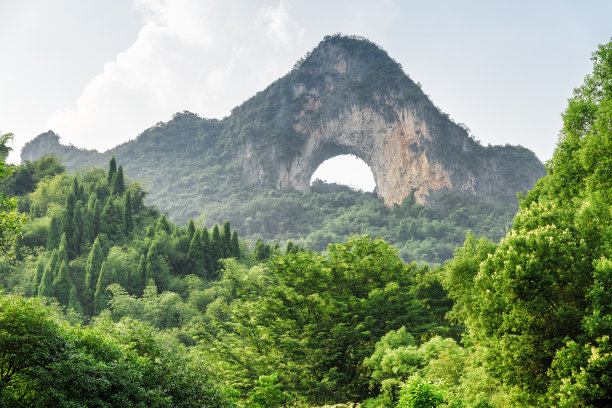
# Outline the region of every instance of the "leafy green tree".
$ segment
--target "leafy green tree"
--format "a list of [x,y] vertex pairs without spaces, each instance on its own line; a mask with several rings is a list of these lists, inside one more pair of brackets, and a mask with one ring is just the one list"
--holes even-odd
[[73,223],[74,229],[74,246],[73,250],[76,257],[80,254],[82,245],[84,241],[83,211],[81,203],[77,201],[74,211]]
[[199,361],[189,359],[177,350],[168,352],[155,340],[153,330],[127,318],[116,324],[106,320],[99,326],[72,327],[55,317],[56,313],[36,300],[0,294],[0,383],[0,406],[7,407],[120,407],[132,408],[148,406],[161,408],[206,406],[213,408],[229,408],[234,407],[221,390],[212,385],[209,375]]
[[375,341],[391,330],[406,326],[418,337],[427,333],[430,322],[425,317],[423,304],[416,299],[413,292],[416,265],[406,266],[399,258],[394,249],[380,239],[373,240],[365,236],[353,238],[346,243],[331,245],[326,256],[308,252],[276,256],[269,263],[269,271],[252,278],[236,276],[231,263],[225,263],[222,285],[239,285],[233,289],[242,301],[230,303],[220,315],[231,320],[218,321],[214,313],[215,307],[209,306],[213,325],[211,331],[197,333],[215,348],[215,355],[237,371],[228,371],[228,375],[241,384],[252,384],[258,377],[274,370],[288,390],[305,396],[308,400],[319,404],[350,400],[361,401],[370,395],[370,386],[364,360],[372,355]]
[[612,215],[609,210],[612,206],[612,165],[612,128],[610,118],[612,110],[612,42],[601,46],[594,55],[594,71],[576,91],[563,116],[564,126],[552,159],[548,164],[547,175],[523,198],[512,229],[498,246],[487,249],[466,241],[466,247],[458,251],[459,259],[449,264],[447,283],[450,296],[457,300],[455,314],[467,328],[465,342],[472,345],[486,373],[505,387],[506,399],[518,405],[543,406],[609,406],[610,381],[599,374],[610,370],[612,359],[595,357],[611,353],[605,333],[591,331],[592,311],[600,309],[591,294],[595,292],[608,296],[598,268],[611,255]]
[[14,295],[8,295],[0,292],[0,406],[8,407],[35,406],[36,383],[32,379],[40,369],[48,365],[56,359],[65,341],[62,337],[58,326],[48,318],[49,312],[45,310],[37,299],[27,299]]
[[60,266],[62,262],[64,262],[68,263],[69,259],[68,256],[67,245],[68,247],[66,236],[67,235],[63,234],[60,243],[59,247],[57,251],[57,258],[54,270],[54,276],[56,276]]
[[286,407],[290,405],[293,399],[286,393],[282,390],[280,384],[278,384],[278,375],[274,374],[266,376],[261,376],[259,379],[259,383],[248,397],[246,406],[249,408],[267,408]]
[[421,356],[415,344],[414,338],[403,325],[400,329],[387,333],[376,343],[374,353],[369,357],[364,360],[364,365],[372,370],[371,376],[374,387],[380,387],[382,391],[387,397],[391,404],[397,403],[400,388],[404,381],[416,373],[421,363]]
[[418,376],[416,375],[408,379],[404,387],[402,388],[400,398],[397,407],[400,408],[434,408],[440,406],[444,403],[444,395],[442,390],[436,386],[428,383]]
[[[0,196],[0,253],[10,257],[14,257],[13,249],[18,238],[21,234],[21,230],[23,223],[27,220],[26,215],[19,212],[16,197],[9,198],[3,192]],[[7,142],[12,139],[13,135],[9,134],[0,134],[0,152],[6,152],[7,155],[11,148],[5,145]],[[0,182],[6,181],[12,173],[12,169],[5,166],[2,159],[0,162]]]

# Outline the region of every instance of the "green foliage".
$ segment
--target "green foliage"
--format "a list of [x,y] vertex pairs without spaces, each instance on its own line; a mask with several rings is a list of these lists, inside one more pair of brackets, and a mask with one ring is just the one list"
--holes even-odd
[[66,260],[62,260],[58,269],[58,273],[53,282],[53,290],[55,298],[63,305],[68,305],[71,289],[73,286],[68,276],[68,266]]
[[26,299],[16,296],[6,295],[0,291],[0,406],[25,406],[35,401],[34,395],[36,391],[35,382],[29,382],[30,378],[35,375],[40,368],[46,366],[56,359],[65,341],[62,337],[58,325],[49,319],[49,312],[40,306],[39,302],[34,299]]
[[[17,200],[14,198],[8,198],[4,193],[0,195],[0,253],[11,256],[14,256],[12,249],[17,239],[20,235],[22,225],[26,220],[26,215],[18,212],[17,207]],[[13,172],[6,167],[0,161],[0,181],[5,180]],[[4,146],[1,142],[0,146]]]
[[442,390],[436,386],[426,382],[418,376],[414,376],[409,378],[402,390],[397,407],[400,408],[434,408],[442,405],[444,401],[444,396]]
[[484,377],[489,376],[499,384],[489,402],[498,405],[503,398],[515,405],[550,406],[605,406],[610,404],[610,346],[610,273],[609,261],[612,251],[612,213],[608,210],[612,207],[610,154],[612,150],[612,128],[610,118],[612,103],[612,42],[600,47],[594,55],[594,71],[576,91],[564,115],[564,127],[552,160],[548,164],[548,173],[522,201],[512,229],[497,246],[468,236],[464,246],[447,266],[446,288],[456,301],[454,316],[467,327],[465,340],[476,357],[470,370],[480,367]]
[[113,176],[111,190],[111,195],[122,196],[125,191],[124,177],[123,172],[123,167],[119,166],[117,173]]
[[235,270],[232,263],[227,263],[221,286],[230,287],[241,297],[241,302],[218,303],[214,308],[210,307],[213,328],[199,331],[198,335],[213,347],[215,355],[222,358],[227,375],[238,373],[233,379],[235,385],[251,383],[270,370],[275,370],[288,390],[299,393],[314,402],[360,400],[369,394],[368,382],[363,362],[373,351],[372,340],[404,325],[420,336],[426,333],[430,322],[423,318],[423,304],[415,299],[413,289],[416,266],[406,266],[398,257],[394,250],[380,239],[373,240],[366,236],[353,238],[346,243],[331,245],[326,256],[310,252],[299,252],[273,257],[269,262],[269,272],[243,271]]
[[0,406],[15,407],[37,406],[102,407],[187,407],[204,406],[221,408],[233,406],[221,390],[212,385],[209,374],[201,368],[199,361],[191,360],[178,353],[165,351],[153,337],[151,329],[127,319],[117,324],[107,323],[101,328],[71,327],[52,315],[51,310],[33,299],[27,300],[17,296],[0,294]]
[[285,407],[289,406],[292,401],[291,397],[283,391],[278,383],[278,376],[275,374],[267,376],[261,376],[259,379],[259,383],[248,397],[246,405],[249,408],[268,408]]
[[112,187],[113,183],[113,182],[117,172],[117,167],[116,163],[115,156],[113,155],[109,162],[109,164],[107,176],[107,184]]
[[115,277],[114,271],[110,265],[105,261],[103,261],[97,283],[96,288],[94,295],[94,300],[93,304],[94,308],[94,313],[99,314],[103,310],[107,308],[107,303],[109,299],[107,288],[113,282]]

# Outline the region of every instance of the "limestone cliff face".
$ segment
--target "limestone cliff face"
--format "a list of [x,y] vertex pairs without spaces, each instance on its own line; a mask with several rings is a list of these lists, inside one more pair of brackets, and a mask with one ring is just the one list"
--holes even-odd
[[[238,152],[246,176],[252,180],[284,189],[308,190],[312,174],[323,161],[340,154],[355,154],[371,167],[377,186],[377,192],[389,207],[399,203],[413,191],[418,202],[433,203],[437,192],[446,190],[462,194],[476,195],[488,200],[514,198],[517,191],[530,189],[538,178],[545,174],[542,165],[532,153],[525,149],[513,146],[485,148],[470,138],[465,129],[457,125],[435,107],[421,90],[386,53],[367,40],[337,36],[326,39],[289,74],[272,86],[285,91],[277,92],[277,100],[246,103],[235,114],[250,110],[274,110],[273,129],[282,131],[287,137],[272,141],[253,137]],[[263,143],[266,147],[255,152],[256,143]],[[519,156],[521,165],[511,161]],[[288,152],[279,152],[288,147]]]
[[[181,196],[192,208],[189,214],[197,217],[202,211],[205,200],[221,195],[218,185],[241,187],[245,182],[269,188],[309,191],[311,175],[323,161],[340,154],[354,154],[366,162],[372,169],[379,194],[389,207],[399,203],[413,192],[418,202],[436,206],[438,195],[447,191],[497,202],[516,202],[516,191],[529,191],[538,178],[544,175],[544,168],[532,152],[519,146],[482,146],[437,108],[422,91],[384,51],[365,39],[340,36],[327,37],[290,72],[233,110],[231,115],[220,121],[203,119],[194,114],[185,112],[175,115],[171,121],[159,124],[145,131],[136,139],[103,153],[61,145],[53,132],[41,135],[22,149],[22,160],[33,160],[50,152],[61,158],[68,170],[96,165],[103,166],[113,154],[120,162],[129,163],[125,171],[129,178],[143,181],[150,192],[151,201],[162,209],[172,211],[177,204],[168,200],[169,193]],[[179,180],[168,177],[169,172],[180,176]]]

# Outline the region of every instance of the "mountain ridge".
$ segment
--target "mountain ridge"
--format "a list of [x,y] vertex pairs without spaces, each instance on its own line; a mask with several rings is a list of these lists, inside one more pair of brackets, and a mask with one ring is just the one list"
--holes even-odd
[[[166,123],[161,122],[143,132],[135,139],[101,153],[60,144],[57,135],[48,132],[27,143],[22,150],[22,160],[33,160],[44,154],[56,154],[70,171],[91,166],[104,166],[112,154],[125,165],[126,176],[142,181],[150,192],[150,201],[162,209],[172,212],[176,207],[161,195],[175,193],[183,186],[190,191],[177,194],[189,200],[190,217],[205,212],[206,203],[213,199],[210,194],[223,193],[225,186],[271,188],[308,192],[312,174],[322,161],[339,154],[354,154],[368,163],[375,177],[378,193],[391,208],[414,192],[417,202],[432,206],[439,205],[436,198],[441,192],[450,191],[459,195],[473,196],[491,202],[516,201],[516,192],[529,190],[545,172],[543,166],[530,150],[517,146],[482,146],[468,135],[467,131],[441,112],[386,52],[368,40],[358,37],[326,36],[317,47],[298,62],[290,72],[232,110],[230,115],[222,119],[204,119],[190,112],[177,113]],[[156,165],[164,161],[182,163],[170,180],[163,174],[168,168]]]

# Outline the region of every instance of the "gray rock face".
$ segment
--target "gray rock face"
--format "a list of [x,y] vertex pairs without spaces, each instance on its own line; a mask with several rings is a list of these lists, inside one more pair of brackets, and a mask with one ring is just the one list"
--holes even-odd
[[[22,151],[22,160],[33,160],[45,154],[53,153],[63,159],[68,170],[94,165],[103,166],[113,154],[126,166],[126,174],[133,179],[142,180],[151,192],[150,199],[163,210],[172,210],[175,203],[167,203],[169,193],[183,196],[195,216],[201,212],[205,201],[220,194],[213,185],[236,169],[241,180],[270,188],[309,191],[312,174],[323,161],[340,154],[354,154],[371,166],[379,194],[389,207],[399,203],[413,192],[418,202],[435,206],[438,194],[446,191],[473,196],[492,202],[516,202],[516,191],[531,189],[536,180],[545,174],[543,166],[532,152],[519,146],[482,146],[471,138],[463,127],[456,124],[437,108],[422,91],[384,51],[368,40],[352,37],[328,36],[289,73],[232,111],[230,116],[220,121],[202,119],[191,113],[178,114],[166,124],[159,124],[147,130],[136,139],[103,153],[59,145],[57,136],[50,131],[27,144]],[[180,183],[167,175],[168,171],[159,165],[164,163],[172,163],[172,172],[189,180],[189,187],[179,191]]]
[[373,44],[365,40],[342,37],[331,37],[323,42],[291,73],[279,81],[288,91],[277,104],[279,114],[275,120],[279,123],[289,123],[299,136],[292,154],[282,156],[278,154],[285,140],[273,143],[258,154],[253,152],[254,140],[246,144],[239,152],[244,174],[250,178],[283,189],[309,190],[310,177],[323,161],[340,154],[353,154],[365,161],[370,167],[375,179],[378,193],[388,206],[398,204],[414,190],[418,203],[435,202],[435,193],[443,190],[479,196],[487,200],[514,198],[517,191],[530,189],[538,178],[545,174],[543,167],[533,153],[523,148],[510,146],[485,148],[470,138],[466,130],[453,122],[436,108],[418,86],[403,73],[401,67]]

